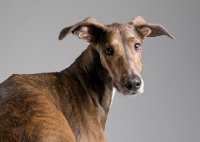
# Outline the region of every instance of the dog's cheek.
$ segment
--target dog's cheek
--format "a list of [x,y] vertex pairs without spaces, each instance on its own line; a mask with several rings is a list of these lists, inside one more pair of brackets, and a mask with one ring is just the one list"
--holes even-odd
[[139,53],[137,58],[136,67],[139,73],[141,72],[142,68],[141,57],[141,53]]
[[110,70],[109,65],[106,60],[103,54],[100,54],[100,61],[103,67],[106,71],[109,76],[112,76],[112,74]]

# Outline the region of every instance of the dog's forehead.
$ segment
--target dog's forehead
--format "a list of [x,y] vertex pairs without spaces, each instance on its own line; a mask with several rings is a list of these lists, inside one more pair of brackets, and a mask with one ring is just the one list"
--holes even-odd
[[142,38],[141,35],[137,32],[134,26],[129,24],[124,24],[114,23],[108,26],[108,32],[107,32],[109,39],[108,37],[109,42],[113,42],[111,41],[115,42],[118,41],[122,43],[122,42],[126,42],[130,40],[128,39],[133,39],[133,38],[137,40],[137,41],[140,40],[141,42]]

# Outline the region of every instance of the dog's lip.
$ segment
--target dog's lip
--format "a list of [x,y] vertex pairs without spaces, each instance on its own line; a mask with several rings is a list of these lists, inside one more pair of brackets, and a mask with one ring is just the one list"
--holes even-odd
[[122,94],[127,95],[137,95],[138,94],[137,91],[126,91]]
[[144,91],[140,92],[141,91],[127,91],[123,94],[128,95],[129,95],[133,96],[142,94]]
[[141,94],[136,91],[133,92],[129,95],[136,95]]

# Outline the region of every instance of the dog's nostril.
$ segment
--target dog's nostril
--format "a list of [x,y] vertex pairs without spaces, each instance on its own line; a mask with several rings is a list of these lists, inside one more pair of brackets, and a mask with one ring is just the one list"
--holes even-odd
[[128,83],[124,86],[129,90],[131,90],[133,86],[132,85],[131,83]]
[[137,79],[136,81],[135,79],[135,88],[138,89],[141,87],[141,81]]
[[140,83],[139,82],[137,83],[136,84],[137,87],[140,86]]

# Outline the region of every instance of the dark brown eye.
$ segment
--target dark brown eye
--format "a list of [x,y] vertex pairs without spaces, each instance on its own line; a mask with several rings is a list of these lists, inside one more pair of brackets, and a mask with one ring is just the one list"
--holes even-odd
[[113,55],[114,52],[112,48],[110,47],[106,48],[105,49],[105,53],[108,55]]
[[135,43],[134,48],[136,51],[140,51],[141,47],[142,46],[138,43]]

